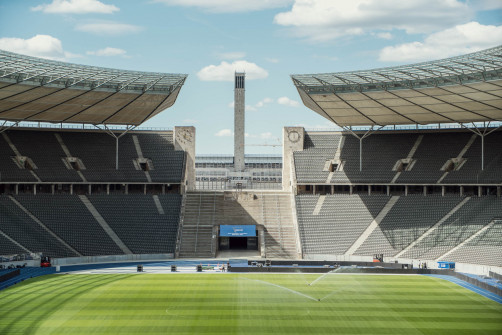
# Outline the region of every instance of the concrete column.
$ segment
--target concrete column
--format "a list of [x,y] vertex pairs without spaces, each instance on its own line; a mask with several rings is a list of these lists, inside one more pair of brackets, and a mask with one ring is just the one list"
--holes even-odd
[[335,194],[334,193],[334,185],[331,185],[331,195]]
[[90,183],[88,186],[88,194],[91,195],[92,193],[92,186]]
[[463,196],[464,194],[464,187],[462,186],[460,186],[460,196]]
[[408,187],[409,189],[408,185],[405,185],[405,196],[409,195],[408,194]]
[[483,194],[482,190],[482,186],[478,186],[478,197],[481,197]]
[[235,72],[234,99],[234,167],[235,171],[245,171],[244,151],[245,153],[245,73],[241,73]]
[[144,184],[144,195],[148,194],[147,193],[147,184]]
[[166,186],[165,184],[162,184],[162,194],[164,195],[165,194]]
[[371,185],[368,185],[368,195],[371,195]]
[[53,183],[51,186],[51,192],[53,196],[55,193],[55,186]]
[[175,150],[185,151],[186,155],[185,174],[185,180],[182,181],[181,190],[182,194],[186,191],[191,191],[195,190],[195,179],[196,175],[195,166],[195,141],[196,131],[195,127],[174,127],[174,138]]
[[502,187],[498,186],[497,189],[497,197],[499,197],[499,199],[502,195]]
[[423,195],[426,196],[427,196],[427,186],[423,186]]
[[446,188],[443,184],[442,189],[442,195],[444,198],[445,194],[446,191],[445,190]]
[[35,183],[33,186],[33,192],[35,196],[37,194],[36,187],[37,189],[37,185]]
[[70,184],[70,195],[73,195],[73,184]]
[[18,195],[19,193],[19,186],[17,183],[15,186],[15,194]]
[[387,196],[390,196],[390,185],[388,185],[386,186]]
[[126,184],[125,187],[125,194],[128,194],[128,186],[130,185]]
[[107,189],[106,187],[107,195],[111,194],[110,193],[110,184],[107,184]]
[[289,191],[290,187],[297,188],[295,171],[294,168],[293,152],[298,151],[303,151],[304,147],[304,143],[305,131],[303,127],[283,127],[283,152],[282,185],[284,191]]
[[316,192],[316,185],[314,185],[312,186],[313,190],[313,193],[315,196]]

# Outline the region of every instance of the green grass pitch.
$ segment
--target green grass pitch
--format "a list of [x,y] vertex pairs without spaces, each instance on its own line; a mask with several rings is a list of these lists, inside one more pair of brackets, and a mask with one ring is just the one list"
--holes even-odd
[[502,334],[502,305],[447,281],[425,276],[363,275],[348,275],[332,274],[324,276],[312,274],[144,274],[76,275],[52,275],[32,279],[0,292],[0,334],[230,334],[456,334]]

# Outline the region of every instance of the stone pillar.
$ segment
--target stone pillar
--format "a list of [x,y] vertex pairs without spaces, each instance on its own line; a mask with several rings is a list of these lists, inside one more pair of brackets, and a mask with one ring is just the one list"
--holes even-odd
[[442,196],[444,197],[446,192],[446,188],[443,184],[442,189]]
[[185,178],[182,182],[181,192],[185,194],[185,191],[191,191],[195,190],[195,178],[196,174],[195,167],[195,137],[196,133],[195,128],[196,127],[191,126],[187,127],[174,127],[174,138],[175,150],[185,151],[186,155],[185,174]]
[[245,170],[245,163],[244,159],[245,147],[245,73],[240,73],[236,72],[235,75],[234,98],[234,169],[241,172]]
[[335,194],[334,193],[334,185],[331,185],[331,195]]
[[73,195],[73,184],[70,184],[70,195]]
[[368,186],[368,195],[371,196],[371,187],[373,186],[369,185]]
[[478,197],[481,197],[483,194],[482,190],[482,186],[478,186]]
[[390,196],[390,187],[388,184],[386,187],[387,196]]
[[350,195],[353,195],[353,185],[350,185]]
[[288,192],[292,186],[296,190],[296,177],[294,171],[293,151],[303,151],[304,147],[304,143],[305,131],[303,127],[283,127],[283,158],[282,181],[283,190]]
[[502,195],[502,187],[498,186],[497,187],[497,197],[499,197],[499,199]]
[[408,194],[408,185],[405,185],[405,196],[409,195]]
[[92,186],[90,183],[88,186],[88,195],[91,195],[92,193]]
[[51,186],[51,192],[53,196],[55,193],[55,186],[53,183]]
[[427,194],[427,186],[423,186],[423,195],[426,196]]
[[110,184],[107,184],[107,187],[106,190],[108,196],[110,193]]
[[463,196],[464,194],[464,187],[462,186],[460,186],[460,196]]

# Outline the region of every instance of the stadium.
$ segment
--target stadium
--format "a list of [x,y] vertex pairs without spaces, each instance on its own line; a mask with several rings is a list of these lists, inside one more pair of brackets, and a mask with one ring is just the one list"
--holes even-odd
[[181,92],[188,75],[131,71],[78,65],[0,51],[0,290],[0,334],[234,333],[347,334],[501,334],[502,324],[502,47],[430,62],[351,72],[290,75],[304,105],[340,127],[340,131],[311,130],[284,125],[281,156],[244,155],[244,103],[245,73],[234,73],[235,113],[234,155],[196,155],[194,126],[175,126],[170,130],[144,129],[141,124],[160,113],[169,113]]

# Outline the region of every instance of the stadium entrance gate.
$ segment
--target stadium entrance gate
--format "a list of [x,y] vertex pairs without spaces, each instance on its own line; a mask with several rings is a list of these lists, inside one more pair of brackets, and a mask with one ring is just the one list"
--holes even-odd
[[258,239],[257,234],[256,225],[220,225],[219,240],[219,250],[258,250]]

